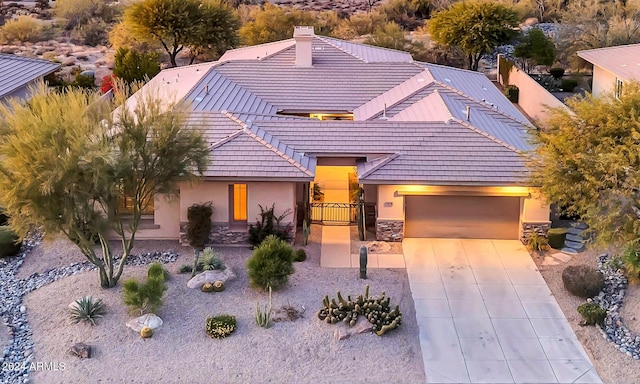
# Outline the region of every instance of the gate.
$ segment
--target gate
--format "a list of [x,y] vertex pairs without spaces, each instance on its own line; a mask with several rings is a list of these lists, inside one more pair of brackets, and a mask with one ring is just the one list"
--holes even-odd
[[310,203],[311,211],[311,221],[315,223],[321,223],[331,225],[345,225],[357,223],[356,216],[356,211],[357,203],[337,203],[313,202]]

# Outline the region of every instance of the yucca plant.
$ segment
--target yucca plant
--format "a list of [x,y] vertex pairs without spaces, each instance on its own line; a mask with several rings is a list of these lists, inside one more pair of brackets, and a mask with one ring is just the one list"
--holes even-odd
[[269,301],[268,305],[265,305],[264,310],[261,309],[259,301],[256,306],[256,310],[255,321],[257,325],[263,328],[270,328],[272,324],[271,325],[272,303],[272,290],[269,286]]
[[70,317],[73,323],[86,322],[95,325],[96,318],[102,318],[106,311],[106,305],[99,299],[94,301],[93,296],[85,296],[80,299],[76,300],[70,309]]

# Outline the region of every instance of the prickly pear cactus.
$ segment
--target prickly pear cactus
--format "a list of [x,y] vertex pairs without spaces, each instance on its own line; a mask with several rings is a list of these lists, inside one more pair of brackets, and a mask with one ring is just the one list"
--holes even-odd
[[201,290],[204,292],[213,292],[214,290],[214,285],[210,283],[206,283],[202,286]]
[[224,282],[219,280],[213,283],[213,291],[217,292],[221,292],[224,291],[225,287]]
[[150,327],[143,327],[140,332],[141,337],[146,339],[147,338],[151,338],[153,335],[153,329]]

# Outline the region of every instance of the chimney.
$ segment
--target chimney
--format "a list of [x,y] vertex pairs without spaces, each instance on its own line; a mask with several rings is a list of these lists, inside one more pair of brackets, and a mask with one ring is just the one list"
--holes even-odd
[[294,35],[296,55],[296,60],[295,67],[312,67],[312,42],[315,35],[313,26],[296,26],[294,30]]

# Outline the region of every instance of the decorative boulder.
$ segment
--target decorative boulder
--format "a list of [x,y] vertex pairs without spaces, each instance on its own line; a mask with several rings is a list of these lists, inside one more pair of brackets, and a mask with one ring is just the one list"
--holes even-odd
[[90,346],[86,344],[82,343],[76,343],[70,348],[69,353],[81,358],[90,358],[92,350]]
[[148,327],[152,329],[156,329],[160,327],[163,323],[161,318],[154,314],[146,314],[131,320],[126,323],[126,326],[130,328],[136,332],[141,332],[142,328]]
[[205,271],[196,275],[187,282],[187,287],[193,289],[201,289],[203,285],[208,283],[211,284],[215,283],[217,281],[221,281],[225,283],[230,280],[233,280],[236,276],[230,267],[227,267],[224,271],[216,270],[211,270]]

